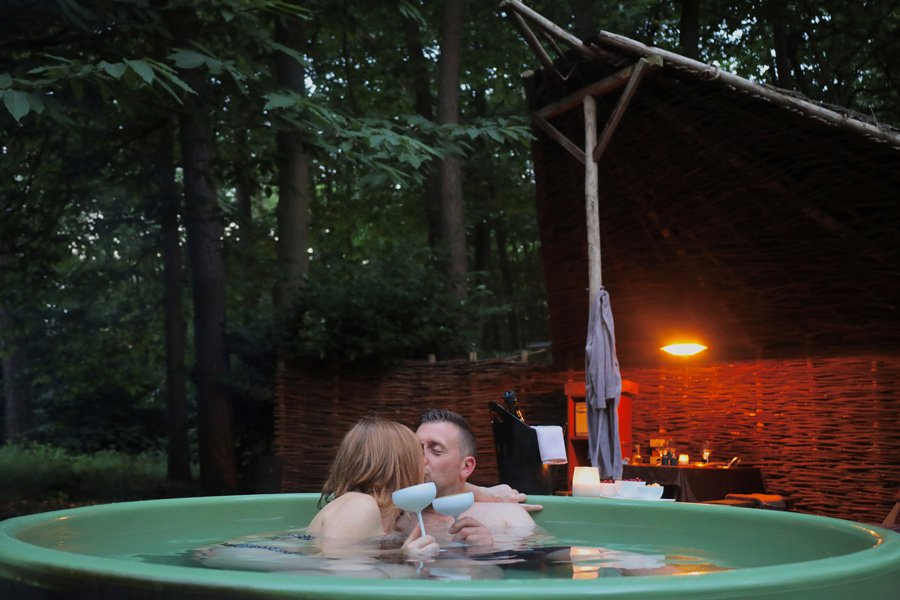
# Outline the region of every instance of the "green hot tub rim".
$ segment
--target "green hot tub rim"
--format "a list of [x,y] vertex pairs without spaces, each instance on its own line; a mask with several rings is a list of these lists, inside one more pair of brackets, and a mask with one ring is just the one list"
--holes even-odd
[[[0,522],[0,583],[43,590],[88,591],[111,589],[144,597],[194,596],[204,593],[210,597],[273,598],[323,597],[340,598],[470,597],[474,594],[518,598],[554,598],[567,595],[642,598],[786,598],[809,597],[818,600],[846,597],[850,591],[857,597],[887,597],[900,587],[900,534],[874,526],[814,515],[697,504],[661,503],[632,500],[531,496],[529,502],[544,504],[544,510],[534,515],[537,523],[553,534],[582,523],[613,522],[640,530],[657,527],[667,535],[686,535],[701,522],[710,530],[721,527],[747,538],[779,537],[775,533],[785,531],[785,539],[812,540],[811,559],[783,564],[751,567],[694,576],[651,576],[607,578],[602,580],[516,579],[463,581],[405,580],[376,580],[211,569],[149,563],[74,553],[25,542],[72,527],[112,531],[126,519],[129,536],[153,529],[154,518],[167,517],[182,526],[228,520],[228,530],[215,541],[243,534],[305,525],[316,509],[319,494],[269,494],[152,500],[92,506],[19,517]],[[261,525],[271,520],[272,528]]]

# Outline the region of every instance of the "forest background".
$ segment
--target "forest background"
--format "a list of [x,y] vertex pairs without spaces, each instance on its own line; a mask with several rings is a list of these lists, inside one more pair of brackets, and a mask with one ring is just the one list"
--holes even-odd
[[[285,357],[323,363],[387,364],[398,360],[503,355],[548,339],[522,74],[538,65],[495,1],[189,0],[8,0],[0,30],[0,118],[4,133],[0,150],[0,342],[4,403],[0,443],[1,501],[105,500],[168,494],[252,491],[254,465],[271,451],[275,365]],[[550,0],[529,2],[531,7],[583,39],[599,29],[619,33],[887,123],[900,124],[900,74],[892,57],[900,55],[900,1],[658,0]]]

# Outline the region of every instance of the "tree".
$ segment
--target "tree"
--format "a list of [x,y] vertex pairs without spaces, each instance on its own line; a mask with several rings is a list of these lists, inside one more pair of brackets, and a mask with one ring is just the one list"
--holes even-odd
[[[276,147],[279,199],[277,209],[277,274],[274,297],[276,321],[286,323],[292,308],[296,302],[298,288],[308,271],[309,213],[311,198],[310,158],[304,143],[302,130],[288,122],[282,122],[276,134]],[[295,51],[290,54],[284,51],[275,51],[276,82],[285,90],[301,97],[305,96],[305,69],[296,56],[302,44],[304,28],[298,18],[278,21],[276,37],[283,48]]]
[[191,479],[188,413],[188,401],[186,387],[186,328],[183,305],[183,264],[179,232],[180,193],[177,185],[174,157],[174,141],[170,128],[164,125],[160,133],[155,154],[154,171],[159,196],[154,204],[158,207],[162,250],[164,284],[163,289],[166,371],[167,423],[167,474],[170,479],[186,481]]
[[[468,267],[467,262],[466,237],[462,191],[462,174],[459,158],[449,153],[440,161],[441,223],[441,239],[446,256],[446,271],[452,297],[458,302],[464,301],[466,296]],[[456,125],[459,121],[459,94],[463,12],[463,0],[445,0],[442,22],[438,83],[437,120],[440,125]]]
[[681,12],[679,26],[679,52],[685,56],[697,60],[699,55],[700,13],[699,14],[700,0],[680,0]]

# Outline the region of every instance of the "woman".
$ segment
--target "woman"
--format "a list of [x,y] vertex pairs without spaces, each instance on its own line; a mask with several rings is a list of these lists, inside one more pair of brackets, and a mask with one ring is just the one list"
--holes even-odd
[[[363,417],[345,436],[332,464],[319,501],[320,511],[311,522],[307,531],[329,544],[365,540],[398,533],[401,529],[399,521],[404,514],[392,502],[392,493],[397,490],[421,483],[424,478],[424,461],[422,447],[411,430],[401,424],[374,416]],[[431,535],[421,536],[417,525],[410,533],[403,546],[404,553],[434,555],[441,549]]]
[[[303,533],[291,532],[249,536],[198,549],[193,554],[193,559],[208,567],[244,570],[310,572],[371,577],[412,577],[417,571],[407,564],[386,562],[377,558],[388,558],[382,543],[391,544],[404,530],[400,522],[404,514],[392,502],[392,491],[423,482],[424,476],[424,458],[422,448],[410,429],[398,423],[376,417],[364,417],[344,436],[323,488],[319,503],[320,510]],[[421,536],[417,524],[402,546],[403,555],[421,560],[429,559],[441,550],[432,535]]]

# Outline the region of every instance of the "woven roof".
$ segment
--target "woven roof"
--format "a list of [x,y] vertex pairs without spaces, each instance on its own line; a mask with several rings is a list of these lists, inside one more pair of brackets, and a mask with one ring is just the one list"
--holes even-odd
[[[528,83],[531,112],[541,109],[658,51],[664,54],[663,66],[643,77],[599,164],[599,195],[603,285],[610,293],[616,325],[617,347],[622,365],[658,362],[658,348],[676,332],[693,333],[710,345],[708,359],[772,358],[790,356],[847,355],[862,351],[900,351],[900,136],[897,131],[849,111],[815,105],[792,94],[727,75],[709,67],[699,69],[674,62],[680,57],[603,33],[589,44],[590,52],[573,53],[555,63],[565,81],[545,69],[534,74]],[[587,316],[587,260],[584,199],[584,166],[538,128],[533,148],[544,261],[555,357],[565,365],[582,365]],[[584,114],[579,104],[548,121],[579,146],[584,146]],[[597,98],[599,132],[622,94],[621,89]]]

